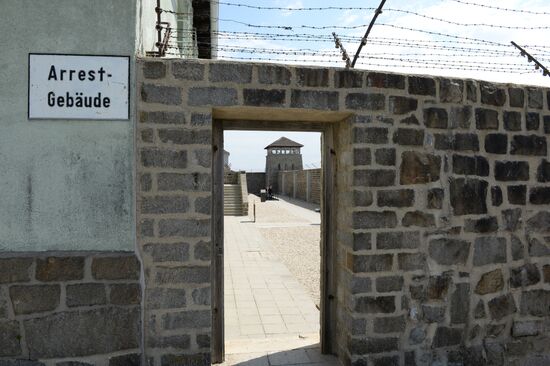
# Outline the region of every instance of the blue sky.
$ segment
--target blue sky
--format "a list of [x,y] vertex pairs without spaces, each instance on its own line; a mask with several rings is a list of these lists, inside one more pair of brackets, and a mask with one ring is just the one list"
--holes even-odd
[[[550,29],[550,2],[546,0],[504,0],[496,1],[474,0],[422,0],[418,1],[388,0],[373,29],[356,68],[397,72],[411,74],[424,74],[487,80],[499,82],[535,85],[550,87],[550,77],[542,77],[509,43],[513,40],[524,47],[550,68],[550,42],[547,36]],[[289,8],[320,7],[378,7],[380,0],[221,0],[219,18],[260,26],[291,27],[287,29],[252,27],[220,19],[219,58],[242,57],[261,58],[271,62],[338,67],[345,67],[331,38],[333,30],[337,33],[351,58],[355,53],[360,41],[346,37],[362,37],[373,15],[374,10],[322,10],[308,11],[252,9],[223,3]],[[294,135],[290,133],[278,133],[259,132],[244,134],[240,132],[226,132],[226,150],[231,152],[230,162],[236,169],[261,170],[265,162],[265,145],[283,135],[304,144],[304,163],[319,164],[319,134]],[[499,10],[464,3],[489,4],[504,8],[548,13],[538,14]],[[283,40],[275,39],[279,37],[236,34],[231,32],[240,32],[290,35]],[[316,42],[298,42],[296,36],[303,33]],[[494,25],[493,27],[480,25],[470,26],[451,24],[452,22]],[[541,29],[507,29],[499,26],[523,28],[536,26]],[[462,38],[448,37],[425,32],[442,33]],[[328,27],[325,29],[309,29],[300,26]],[[507,72],[487,72],[487,70],[501,70]],[[358,27],[354,29],[340,29],[339,27]],[[244,48],[251,48],[248,53],[241,52]],[[268,51],[287,54],[264,53]],[[419,32],[405,28],[424,30]],[[323,35],[325,39],[314,38]],[[427,17],[443,19],[439,21]],[[480,42],[470,39],[485,40]]]

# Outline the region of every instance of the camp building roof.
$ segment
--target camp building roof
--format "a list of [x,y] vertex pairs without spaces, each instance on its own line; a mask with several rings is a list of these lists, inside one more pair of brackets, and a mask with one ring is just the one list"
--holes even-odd
[[266,149],[270,148],[287,147],[303,147],[303,145],[289,139],[285,137],[280,138],[264,148]]

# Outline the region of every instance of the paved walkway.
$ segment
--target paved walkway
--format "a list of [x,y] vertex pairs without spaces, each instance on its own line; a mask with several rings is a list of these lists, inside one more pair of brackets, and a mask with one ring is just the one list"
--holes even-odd
[[223,365],[256,366],[281,365],[305,365],[328,366],[339,365],[334,357],[321,355],[319,349],[319,312],[309,295],[281,261],[269,243],[264,239],[259,231],[260,227],[276,227],[284,222],[292,224],[288,219],[293,217],[304,225],[310,225],[312,219],[318,219],[318,214],[295,206],[285,201],[279,201],[275,210],[288,209],[287,215],[270,217],[265,204],[260,211],[264,211],[261,217],[257,215],[257,223],[252,223],[248,217],[225,217],[225,313],[226,361]]

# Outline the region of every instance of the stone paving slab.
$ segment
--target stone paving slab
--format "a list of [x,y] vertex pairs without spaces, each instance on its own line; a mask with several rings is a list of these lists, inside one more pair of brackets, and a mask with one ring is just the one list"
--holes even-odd
[[[288,216],[279,216],[289,203],[285,202],[281,205],[277,205],[277,213],[270,212],[269,220],[260,220],[255,224],[246,217],[226,216],[224,241],[225,249],[225,333],[226,361],[221,365],[257,366],[281,366],[285,365],[326,366],[339,365],[337,360],[334,356],[321,355],[319,347],[319,311],[306,291],[281,261],[268,242],[260,233],[259,227],[278,224],[272,221],[277,217],[284,217],[278,222],[293,225]],[[301,225],[309,223],[308,212],[293,216],[298,217]],[[301,211],[293,209],[294,213]]]

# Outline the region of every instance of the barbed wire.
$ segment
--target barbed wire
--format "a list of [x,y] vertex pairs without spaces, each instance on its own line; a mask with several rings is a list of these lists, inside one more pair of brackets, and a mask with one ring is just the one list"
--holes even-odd
[[523,13],[535,15],[550,15],[550,12],[543,12],[527,10],[501,7],[476,3],[462,0],[448,0],[465,5],[475,6],[480,7],[492,9],[502,11],[518,13]]

